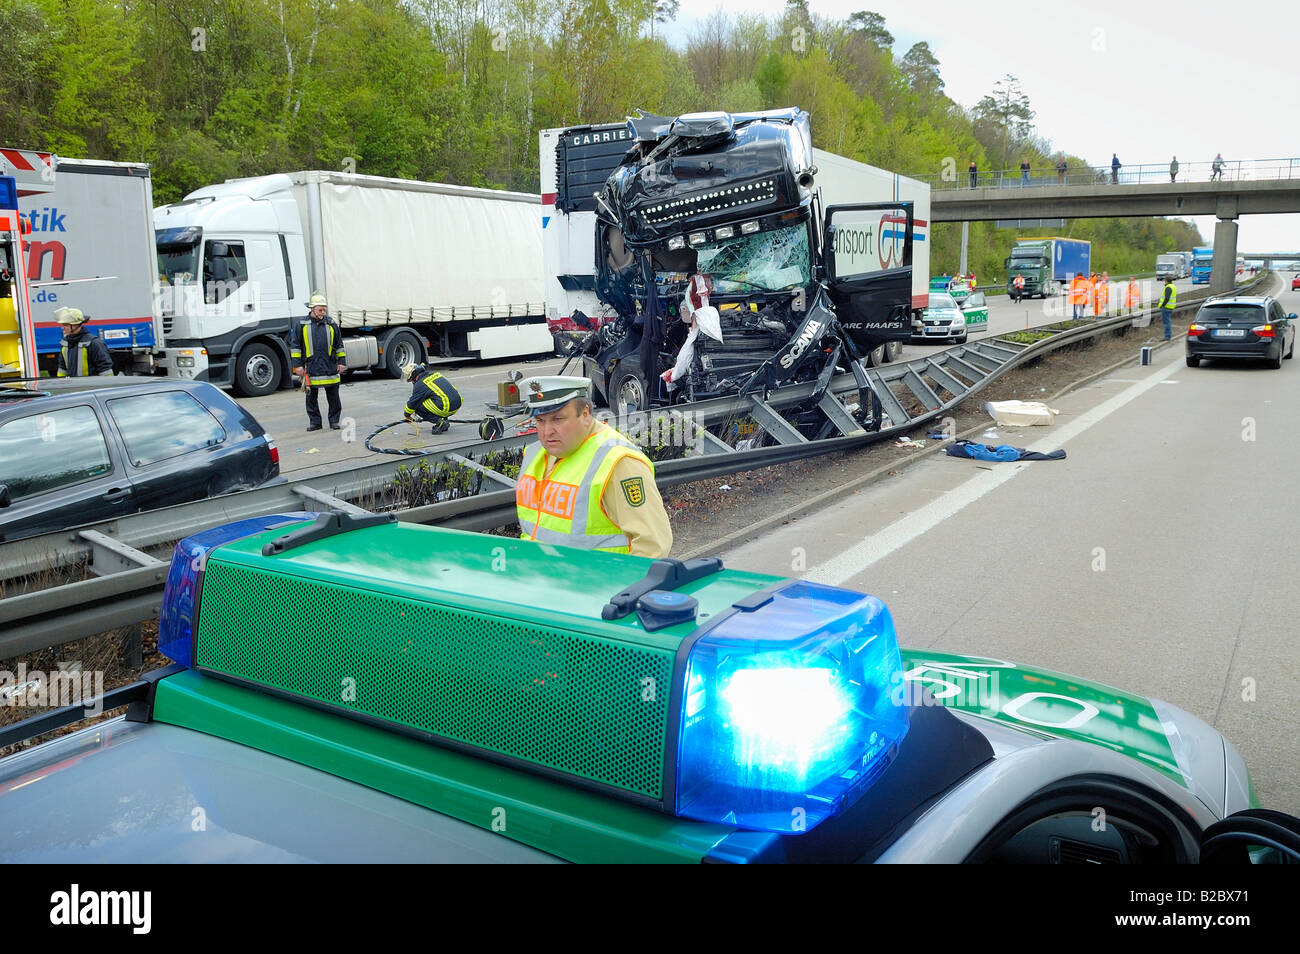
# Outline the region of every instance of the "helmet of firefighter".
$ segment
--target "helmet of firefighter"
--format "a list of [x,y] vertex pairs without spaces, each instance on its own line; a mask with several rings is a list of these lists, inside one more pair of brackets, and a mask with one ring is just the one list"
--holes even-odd
[[402,380],[410,382],[415,379],[415,377],[424,372],[425,369],[423,365],[418,363],[407,363],[401,367],[400,371]]
[[57,323],[69,326],[85,324],[86,319],[83,313],[80,309],[68,307],[57,309],[54,316]]
[[328,308],[328,302],[326,296],[318,292],[312,295],[309,300],[304,304],[310,309],[319,306]]

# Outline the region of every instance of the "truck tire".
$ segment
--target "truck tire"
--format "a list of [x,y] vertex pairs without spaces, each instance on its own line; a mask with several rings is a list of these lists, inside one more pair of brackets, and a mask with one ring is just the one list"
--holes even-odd
[[422,363],[425,358],[424,349],[418,337],[412,332],[403,330],[395,333],[385,344],[381,371],[389,378],[399,378],[402,366],[409,363]]
[[639,363],[636,359],[627,358],[620,361],[611,378],[609,408],[621,417],[627,408],[633,411],[647,410],[648,404],[648,394]]
[[870,367],[879,367],[885,362],[887,348],[884,343],[870,350],[866,357],[865,366]]
[[884,360],[888,363],[898,360],[902,353],[904,343],[899,340],[887,342]]
[[236,391],[242,396],[251,397],[264,396],[273,393],[278,389],[282,375],[280,358],[272,347],[263,343],[255,342],[247,345],[239,352],[234,369],[234,382]]

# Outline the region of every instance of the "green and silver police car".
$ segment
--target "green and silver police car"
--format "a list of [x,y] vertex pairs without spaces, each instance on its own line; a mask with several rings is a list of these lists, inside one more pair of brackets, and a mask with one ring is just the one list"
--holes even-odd
[[[716,559],[659,561],[334,513],[265,516],[205,531],[177,544],[164,594],[158,646],[175,664],[96,703],[131,706],[126,715],[0,760],[0,861],[104,861],[835,862],[1154,863],[1300,860],[1300,819],[1259,810],[1243,759],[1216,730],[1168,703],[1005,660],[901,649],[888,608],[873,596],[810,582],[724,569]],[[58,710],[0,733],[0,745],[81,714]]]

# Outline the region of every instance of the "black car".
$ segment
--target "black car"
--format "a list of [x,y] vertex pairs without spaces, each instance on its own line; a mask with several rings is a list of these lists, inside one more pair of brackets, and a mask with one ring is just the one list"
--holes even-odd
[[1202,305],[1188,331],[1186,341],[1186,362],[1189,367],[1197,367],[1202,358],[1237,358],[1266,360],[1274,368],[1281,368],[1283,359],[1293,357],[1296,336],[1295,313],[1284,313],[1281,304],[1271,297],[1229,297],[1209,300]]
[[168,379],[126,384],[119,377],[115,385],[32,393],[14,389],[0,389],[0,541],[7,541],[138,512],[252,488],[279,479],[279,455],[275,443],[256,420],[222,391],[208,384]]

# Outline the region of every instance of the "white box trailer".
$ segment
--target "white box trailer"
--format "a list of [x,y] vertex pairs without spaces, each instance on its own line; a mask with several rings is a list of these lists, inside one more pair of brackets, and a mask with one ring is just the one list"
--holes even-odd
[[[543,251],[545,263],[546,318],[553,332],[583,331],[584,316],[594,327],[615,316],[614,309],[597,298],[595,284],[596,204],[594,196],[634,142],[627,122],[541,130],[538,138],[543,211]],[[815,186],[821,190],[823,210],[831,205],[912,200],[914,204],[912,310],[917,314],[928,305],[930,248],[930,185],[819,149],[814,149]],[[889,267],[895,255],[901,255],[905,235],[890,222],[882,220],[877,251],[882,268]]]
[[53,374],[57,368],[63,330],[53,316],[60,307],[75,307],[87,315],[87,328],[105,342],[118,372],[151,374],[155,350],[162,342],[156,295],[158,281],[152,229],[152,186],[148,164],[62,158],[40,151],[0,148],[0,174],[16,178],[20,218],[30,229],[23,241],[30,295],[31,313],[39,370]]
[[545,352],[552,347],[543,311],[541,204],[537,195],[324,171],[310,171],[227,181],[189,194],[183,202],[155,210],[159,260],[174,294],[163,319],[170,343],[164,365],[174,374],[233,386],[244,394],[266,394],[288,378],[288,335],[312,293],[322,292],[345,335],[349,368],[371,368],[395,377],[402,364],[432,356],[496,358]]

